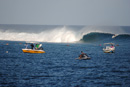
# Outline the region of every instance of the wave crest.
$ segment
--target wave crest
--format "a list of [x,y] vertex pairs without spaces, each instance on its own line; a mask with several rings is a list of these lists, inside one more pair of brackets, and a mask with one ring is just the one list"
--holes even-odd
[[120,34],[114,38],[111,37],[115,34],[107,33],[93,32],[90,33],[85,35],[84,35],[82,39],[79,41],[91,43],[92,42],[100,42],[98,41],[107,42],[120,41],[126,40],[130,40],[130,35],[126,34]]

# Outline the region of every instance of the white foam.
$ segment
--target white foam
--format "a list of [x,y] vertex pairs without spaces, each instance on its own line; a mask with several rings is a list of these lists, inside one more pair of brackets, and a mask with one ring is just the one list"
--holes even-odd
[[33,33],[19,32],[11,32],[8,30],[4,32],[0,32],[0,40],[8,40],[23,41],[35,41],[50,42],[71,42],[78,41],[79,39],[75,34],[75,32],[70,29],[70,30],[65,27],[61,28],[57,28],[52,30],[52,29],[47,31],[43,31],[39,33]]

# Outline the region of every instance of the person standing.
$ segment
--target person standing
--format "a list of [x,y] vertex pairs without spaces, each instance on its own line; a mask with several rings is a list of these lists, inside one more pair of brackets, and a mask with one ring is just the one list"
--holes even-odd
[[34,45],[33,44],[30,45],[31,47],[32,50],[34,47]]

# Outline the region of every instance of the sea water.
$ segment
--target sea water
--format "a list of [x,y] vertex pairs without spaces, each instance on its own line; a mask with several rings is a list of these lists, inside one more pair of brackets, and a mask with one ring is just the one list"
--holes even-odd
[[[104,53],[102,49],[103,48],[103,44],[102,42],[99,46],[99,43],[42,43],[43,45],[44,50],[46,53],[41,54],[37,54],[23,53],[21,48],[25,48],[25,42],[11,41],[0,41],[0,87],[129,87],[130,85],[130,44],[128,39],[127,43],[119,43],[116,47],[115,53]],[[82,51],[92,58],[89,60],[82,60],[74,59],[79,56],[81,51]]]

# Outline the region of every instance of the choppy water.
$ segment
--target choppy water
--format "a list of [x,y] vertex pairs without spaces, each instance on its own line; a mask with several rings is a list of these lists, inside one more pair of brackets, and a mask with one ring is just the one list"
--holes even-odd
[[[129,43],[122,44],[118,44],[120,45],[116,47],[116,52],[111,54],[107,53],[103,53],[102,48],[103,47],[98,44],[74,43],[70,43],[68,47],[67,44],[63,43],[43,43],[44,50],[47,52],[43,54],[33,54],[23,53],[21,49],[24,48],[24,42],[19,42],[1,41],[0,44],[0,75],[0,87],[130,87],[130,48]],[[76,60],[80,53],[80,51],[83,51],[88,54],[91,58],[90,60]],[[4,44],[9,43],[9,46]],[[8,53],[5,52],[8,51]],[[21,43],[23,44],[18,44]]]

